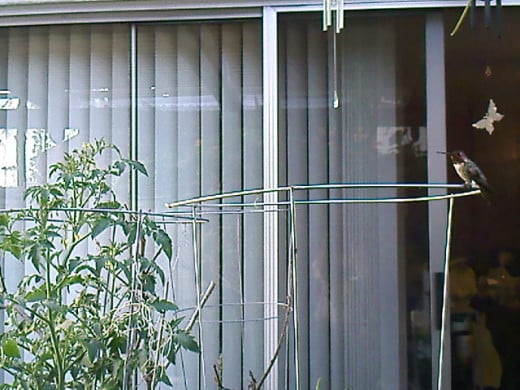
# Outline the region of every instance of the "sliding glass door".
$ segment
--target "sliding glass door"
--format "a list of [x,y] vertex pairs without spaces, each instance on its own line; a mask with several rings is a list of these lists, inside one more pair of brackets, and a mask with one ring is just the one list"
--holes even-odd
[[[427,78],[436,61],[427,55],[429,19],[417,14],[346,14],[346,27],[336,38],[323,30],[320,12],[297,13],[265,7],[264,30],[260,19],[199,21],[164,24],[122,24],[10,28],[1,30],[0,85],[0,203],[5,208],[24,206],[22,194],[27,186],[45,181],[49,164],[62,158],[63,153],[102,136],[145,164],[150,175],[135,182],[126,176],[114,184],[122,199],[143,210],[162,211],[166,202],[269,185],[318,184],[316,189],[296,193],[298,200],[309,201],[340,198],[370,199],[422,195],[423,191],[407,189],[370,189],[342,190],[318,188],[325,183],[425,183],[433,178],[427,149],[442,145],[443,129],[432,125],[432,107],[445,105],[427,86],[438,82]],[[388,204],[310,204],[297,206],[297,336],[290,331],[266,388],[294,388],[298,376],[301,389],[314,388],[319,381],[324,389],[427,389],[432,384],[432,340],[431,299],[432,231],[444,232],[443,220],[432,226],[432,219],[441,214],[424,203]],[[268,304],[275,306],[287,296],[288,215],[282,206],[275,213],[220,213],[214,206],[200,226],[164,224],[174,241],[173,262],[160,264],[172,279],[172,298],[182,307],[194,307],[202,290],[214,281],[216,286],[194,332],[202,346],[202,354],[184,354],[169,375],[176,388],[199,389],[214,388],[215,369],[220,369],[225,387],[246,388],[252,376],[258,378],[267,366],[281,334],[281,322],[265,320]],[[9,270],[8,288],[14,288],[27,269],[22,262]],[[273,31],[268,31],[267,14],[277,17]],[[228,202],[241,202],[246,198],[236,197]],[[11,261],[2,258],[2,268]],[[201,259],[199,270],[193,258]]]

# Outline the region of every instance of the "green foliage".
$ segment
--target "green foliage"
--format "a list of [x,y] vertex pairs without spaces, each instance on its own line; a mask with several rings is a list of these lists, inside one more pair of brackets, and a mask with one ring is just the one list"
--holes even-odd
[[[180,348],[198,353],[198,344],[191,334],[181,327],[182,319],[176,317],[178,306],[164,297],[163,291],[168,289],[163,270],[156,264],[159,257],[172,258],[172,240],[164,229],[149,217],[126,212],[128,208],[118,201],[110,182],[130,170],[147,175],[144,164],[123,158],[115,146],[99,140],[66,154],[63,160],[49,167],[49,183],[28,188],[24,197],[31,206],[27,211],[0,215],[0,250],[13,256],[6,258],[6,269],[14,261],[30,262],[35,270],[23,278],[15,292],[7,292],[4,269],[1,275],[0,300],[7,309],[6,331],[0,336],[0,367],[14,377],[14,382],[1,388],[42,389],[114,389],[132,385],[137,373],[150,389],[160,384],[172,385],[166,372]],[[104,168],[98,165],[99,156],[111,153],[117,160]]]

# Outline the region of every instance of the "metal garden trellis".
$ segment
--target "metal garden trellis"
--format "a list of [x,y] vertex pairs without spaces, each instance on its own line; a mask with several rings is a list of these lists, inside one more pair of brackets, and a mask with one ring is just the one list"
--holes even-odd
[[[437,388],[441,390],[443,381],[443,370],[445,355],[444,346],[446,335],[446,322],[447,318],[449,263],[454,202],[456,198],[472,196],[480,194],[480,190],[476,188],[468,188],[464,185],[444,184],[386,183],[340,183],[334,184],[299,185],[238,191],[199,197],[169,203],[165,206],[177,213],[187,213],[192,219],[194,228],[198,220],[210,214],[288,212],[288,233],[287,254],[288,258],[287,273],[287,294],[285,303],[277,302],[260,302],[264,305],[286,305],[286,311],[284,325],[279,342],[275,349],[275,353],[262,376],[256,385],[260,388],[277,358],[279,352],[290,325],[289,316],[292,311],[295,378],[295,388],[300,390],[300,366],[299,358],[300,352],[297,290],[298,292],[297,277],[297,243],[296,226],[297,206],[302,205],[365,204],[398,203],[425,202],[448,200],[448,209],[444,261],[444,276],[441,327],[439,349]],[[412,197],[339,198],[297,200],[294,192],[316,190],[363,189],[369,188],[412,189],[423,189],[463,190],[461,192],[439,195],[428,195]],[[287,200],[275,202],[253,201],[247,202],[225,201],[231,198],[253,196],[259,197],[271,193],[286,193]],[[194,257],[197,257],[197,240],[194,232]],[[201,306],[198,302],[196,310],[200,312]],[[265,322],[273,318],[264,318]]]
[[[199,336],[202,336],[204,325],[202,314],[203,309],[210,309],[211,305],[205,304],[217,284],[213,281],[203,290],[200,284],[201,262],[199,250],[200,238],[197,231],[199,225],[209,223],[208,217],[212,215],[284,212],[288,214],[288,226],[286,296],[284,302],[253,302],[225,303],[221,305],[263,305],[269,315],[252,320],[264,322],[283,319],[281,336],[263,373],[257,378],[251,378],[257,389],[262,387],[277,359],[284,342],[288,349],[288,331],[292,323],[295,388],[301,389],[300,378],[302,374],[300,368],[299,303],[297,299],[298,283],[296,218],[298,206],[346,204],[369,204],[427,202],[448,200],[448,206],[444,260],[444,276],[442,312],[438,367],[443,367],[445,356],[444,346],[446,335],[449,265],[454,202],[456,198],[472,196],[480,194],[480,189],[468,189],[463,185],[439,184],[393,184],[389,183],[345,184],[333,184],[301,185],[287,186],[270,189],[258,189],[239,191],[199,197],[170,203],[166,205],[172,212],[151,212],[126,210],[77,208],[73,209],[56,208],[55,213],[67,211],[77,211],[97,213],[121,213],[135,215],[138,230],[144,216],[153,217],[165,224],[179,224],[191,227],[191,234],[193,265],[196,283],[195,287],[195,307],[185,308],[175,314],[180,315],[189,312],[186,328],[191,330],[195,324],[199,324]],[[298,200],[295,195],[298,191],[352,189],[368,189],[377,189],[386,188],[395,189],[399,188],[414,189],[464,190],[457,193],[408,197],[342,198],[327,198]],[[259,201],[259,197],[269,193],[284,193],[288,199],[274,203]],[[225,201],[232,198],[252,196],[256,196],[255,201],[247,202]],[[436,388],[441,389],[443,381],[443,370],[439,369]],[[0,212],[5,213],[19,212],[25,209],[7,209]],[[252,319],[231,319],[241,324]],[[204,346],[201,342],[201,358],[204,362]],[[272,314],[283,308],[283,315]],[[183,369],[183,377],[187,376]],[[129,334],[128,341],[133,337]],[[293,322],[289,321],[291,314]],[[220,203],[208,203],[216,201]]]

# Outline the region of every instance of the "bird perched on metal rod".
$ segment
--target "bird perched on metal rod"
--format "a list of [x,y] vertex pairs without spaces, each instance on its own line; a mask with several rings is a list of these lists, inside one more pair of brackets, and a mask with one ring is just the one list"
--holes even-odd
[[449,156],[455,170],[460,178],[464,180],[466,186],[470,188],[475,186],[479,188],[484,199],[489,200],[492,191],[484,174],[477,164],[468,158],[464,152],[460,150],[456,150],[451,152],[437,152]]

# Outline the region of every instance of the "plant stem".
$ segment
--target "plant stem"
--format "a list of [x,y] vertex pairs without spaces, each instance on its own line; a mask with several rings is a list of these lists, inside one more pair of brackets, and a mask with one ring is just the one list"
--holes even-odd
[[57,390],[65,390],[65,374],[63,364],[63,360],[60,355],[61,355],[59,348],[59,342],[57,337],[55,328],[54,323],[54,317],[52,313],[52,309],[49,307],[49,319],[48,323],[51,335],[51,338],[54,351],[54,359],[56,363],[57,377]]
[[[163,337],[164,324],[166,313],[165,311],[162,315],[161,313],[159,328],[159,334],[157,344],[155,362],[153,368],[153,372],[151,384],[154,386],[156,379],[157,372],[159,364],[159,355],[160,357],[159,351],[161,350],[161,346]],[[169,285],[167,283],[164,288],[164,292],[163,299],[166,299],[168,295],[168,289]]]
[[[72,242],[66,251],[61,262],[60,262],[62,267],[66,267],[72,253],[77,246],[78,245],[87,238],[89,237],[89,234],[84,234],[86,235],[81,236],[76,240]],[[74,238],[74,234],[73,232],[73,236]]]
[[[64,390],[64,385],[65,375],[63,365],[63,360],[60,351],[58,338],[56,334],[55,324],[55,320],[52,307],[48,307],[48,324],[51,336],[52,347],[54,351],[54,360],[56,364],[57,376],[57,390]],[[43,256],[45,261],[46,269],[45,285],[46,287],[46,296],[48,303],[52,298],[51,289],[52,283],[51,276],[52,256],[49,252],[49,249],[45,249]],[[48,219],[48,211],[41,209],[41,227],[45,232]]]

